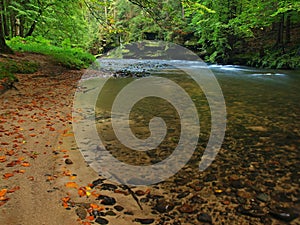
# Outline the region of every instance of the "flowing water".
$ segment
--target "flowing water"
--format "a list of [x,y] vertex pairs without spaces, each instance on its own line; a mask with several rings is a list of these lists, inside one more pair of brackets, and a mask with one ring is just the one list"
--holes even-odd
[[[165,220],[171,220],[176,224],[200,224],[199,213],[207,214],[211,216],[215,224],[281,224],[282,220],[294,219],[300,210],[300,156],[299,152],[300,140],[300,71],[271,70],[257,69],[239,66],[231,66],[209,65],[208,68],[213,72],[219,83],[225,99],[227,115],[227,126],[224,140],[220,150],[212,164],[205,171],[200,172],[198,167],[211,133],[211,113],[205,94],[193,80],[181,70],[169,68],[163,63],[150,72],[151,76],[168,78],[184,88],[196,106],[200,122],[200,133],[196,149],[188,164],[177,173],[165,181],[152,186],[163,189],[168,197],[164,197],[166,201],[171,201],[177,209],[160,216]],[[155,149],[148,151],[135,151],[125,146],[117,138],[112,128],[110,112],[114,99],[123,88],[134,80],[145,78],[119,77],[108,81],[99,96],[96,109],[97,127],[100,136],[105,146],[117,159],[131,165],[142,166],[155,164],[167,158],[177,146],[181,130],[180,117],[172,104],[165,100],[154,96],[143,99],[136,103],[133,107],[129,117],[132,133],[138,138],[144,140],[150,136],[149,123],[152,117],[162,117],[167,127],[167,133],[161,144]],[[188,67],[193,67],[192,63],[183,61],[179,63]],[[299,218],[293,220],[292,224],[299,224]],[[139,61],[139,69],[145,65]],[[193,209],[189,211],[187,205]],[[114,61],[110,65],[116,65]],[[277,220],[280,216],[285,217]],[[144,68],[143,72],[148,70]]]

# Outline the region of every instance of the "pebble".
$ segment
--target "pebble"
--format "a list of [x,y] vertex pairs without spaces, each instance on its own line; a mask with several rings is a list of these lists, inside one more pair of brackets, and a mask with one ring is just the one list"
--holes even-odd
[[181,199],[189,195],[191,193],[188,191],[184,191],[186,192],[183,192],[177,195],[177,198],[180,199]]
[[186,203],[184,204],[180,207],[179,208],[178,210],[182,213],[193,213],[194,211],[193,207],[190,205]]
[[238,190],[237,195],[238,196],[245,199],[250,199],[252,197],[251,193],[248,192],[243,190]]
[[286,222],[290,222],[299,217],[299,213],[289,212],[293,210],[288,209],[282,209],[280,210],[270,210],[269,214],[273,216],[275,218]]
[[239,180],[235,180],[231,181],[231,187],[235,188],[240,189],[244,187],[243,183]]
[[135,190],[135,194],[138,196],[142,196],[145,195],[145,192],[141,190],[137,190],[136,192]]
[[239,206],[237,209],[238,212],[244,215],[245,215],[258,218],[266,216],[265,215],[265,213],[259,209],[246,209],[242,206]]
[[102,178],[98,179],[92,182],[92,184],[91,188],[93,188],[98,185],[104,183],[102,182],[106,179],[100,179]]
[[109,212],[108,210],[105,214],[105,215],[110,216],[116,216],[116,213],[110,210]]
[[145,219],[137,218],[136,217],[135,222],[138,222],[142,224],[151,224],[156,220],[152,219]]
[[163,213],[171,211],[174,207],[173,205],[168,202],[164,200],[158,200],[156,204],[153,208],[155,210],[161,213]]
[[106,219],[101,217],[99,217],[94,221],[97,223],[103,225],[107,224],[110,222]]
[[257,195],[256,198],[261,201],[264,202],[269,202],[271,200],[270,196],[264,193],[261,193]]
[[211,216],[206,213],[201,213],[197,216],[197,220],[201,222],[204,222],[212,224],[212,220]]
[[78,217],[82,220],[84,220],[87,216],[87,211],[84,209],[86,208],[80,207],[75,210],[75,211]]
[[68,157],[65,161],[66,164],[69,165],[73,164],[73,161],[70,159]]
[[115,209],[119,212],[120,212],[124,210],[124,207],[120,206],[121,205],[117,205],[113,207],[115,208],[113,209]]
[[102,200],[101,203],[101,204],[106,205],[112,205],[116,204],[116,202],[115,198],[104,195],[100,195],[97,199],[98,200]]

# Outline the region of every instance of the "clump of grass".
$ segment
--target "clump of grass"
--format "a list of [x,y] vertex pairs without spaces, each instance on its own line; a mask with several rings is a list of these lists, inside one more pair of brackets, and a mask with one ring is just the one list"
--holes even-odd
[[79,48],[74,48],[65,45],[60,47],[51,45],[50,41],[41,37],[28,37],[26,38],[16,37],[8,41],[8,45],[15,51],[24,52],[38,53],[51,56],[54,61],[63,66],[67,68],[74,69],[80,69],[89,67],[95,60],[95,57],[89,53],[86,52]]

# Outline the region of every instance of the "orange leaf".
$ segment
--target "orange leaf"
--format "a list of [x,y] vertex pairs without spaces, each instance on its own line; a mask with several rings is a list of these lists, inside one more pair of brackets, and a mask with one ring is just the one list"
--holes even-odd
[[0,192],[0,197],[4,197],[7,192],[7,189],[2,189]]
[[78,188],[78,187],[77,183],[73,182],[69,182],[65,184],[66,187],[71,188]]
[[5,173],[3,176],[4,179],[7,179],[15,175],[11,173]]
[[24,167],[30,167],[30,163],[26,162],[23,162],[21,165]]
[[9,198],[5,197],[0,197],[0,201],[1,201],[5,202],[9,200]]
[[95,192],[97,191],[93,191],[92,193],[91,191],[91,195],[97,198],[101,195]]
[[7,150],[6,155],[7,155],[11,156],[15,154],[16,153],[12,150],[8,151]]
[[0,163],[2,163],[6,161],[6,156],[0,156]]
[[16,170],[12,172],[17,173],[24,174],[25,172],[25,170]]
[[91,223],[89,222],[84,222],[81,224],[86,225],[91,225]]
[[20,190],[20,187],[19,186],[15,186],[15,187],[7,191],[7,193],[12,193],[18,190]]
[[92,221],[95,219],[94,216],[89,216],[85,219]]
[[31,137],[35,137],[37,135],[35,134],[30,134]]
[[86,190],[84,188],[80,188],[78,191],[79,196],[82,197],[86,195]]
[[106,208],[104,206],[100,206],[96,204],[91,203],[90,206],[93,210],[100,211],[104,210]]

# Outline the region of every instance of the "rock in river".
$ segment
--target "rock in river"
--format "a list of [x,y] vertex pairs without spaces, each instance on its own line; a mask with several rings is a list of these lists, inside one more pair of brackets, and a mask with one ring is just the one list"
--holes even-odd
[[137,218],[136,217],[135,222],[138,222],[142,224],[152,224],[154,221],[154,219],[145,219]]

